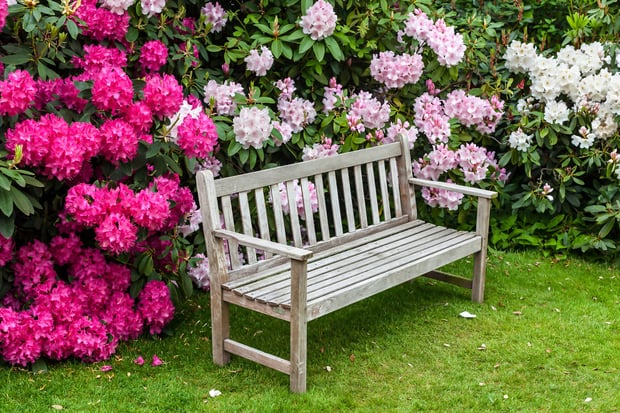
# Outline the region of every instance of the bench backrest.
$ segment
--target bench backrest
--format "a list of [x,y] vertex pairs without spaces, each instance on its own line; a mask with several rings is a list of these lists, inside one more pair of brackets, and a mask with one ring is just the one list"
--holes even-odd
[[[411,165],[408,142],[402,137],[401,141],[375,147],[226,178],[214,179],[210,171],[202,171],[197,174],[198,189],[201,194],[201,208],[210,208],[208,222],[203,222],[206,232],[212,227],[219,229],[223,228],[297,247],[310,247],[319,244],[339,243],[337,239],[396,221],[416,219],[415,200],[412,186],[408,181],[411,176]],[[245,264],[252,264],[265,257],[261,252],[248,247],[239,253],[229,254],[228,268],[236,269]],[[238,251],[239,247],[230,243],[228,251]]]

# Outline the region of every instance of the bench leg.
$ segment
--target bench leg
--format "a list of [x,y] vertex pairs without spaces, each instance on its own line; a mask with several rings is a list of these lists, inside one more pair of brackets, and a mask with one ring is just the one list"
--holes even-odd
[[224,340],[229,338],[229,332],[230,328],[229,319],[229,305],[222,300],[222,293],[219,288],[214,289],[212,285],[211,296],[212,349],[213,353],[213,359],[214,363],[220,366],[227,364],[230,360],[230,354],[224,350]]
[[307,366],[307,320],[306,309],[307,287],[306,281],[307,273],[307,262],[292,261],[291,266],[291,305],[290,334],[290,388],[293,393],[302,393],[306,391]]
[[472,286],[472,301],[479,303],[482,303],[484,300],[484,293],[486,273],[486,265],[487,255],[486,249],[474,255],[473,273]]

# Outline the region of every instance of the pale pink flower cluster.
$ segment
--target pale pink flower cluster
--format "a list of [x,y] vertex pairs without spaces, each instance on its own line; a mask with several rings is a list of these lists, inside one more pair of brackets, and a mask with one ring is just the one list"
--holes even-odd
[[9,74],[6,81],[0,81],[0,115],[14,116],[22,113],[34,103],[37,91],[35,82],[27,71],[21,70],[15,70]]
[[408,36],[412,37],[421,42],[427,43],[435,53],[440,64],[447,67],[455,66],[462,61],[466,48],[461,34],[455,32],[454,27],[446,25],[444,19],[439,19],[433,23],[424,12],[417,8],[413,13],[410,14],[405,26],[404,33]]
[[[162,281],[151,281],[147,283],[142,294],[135,300],[130,296],[131,272],[129,268],[106,260],[101,251],[83,246],[76,235],[67,237],[57,236],[47,245],[37,240],[20,248],[16,253],[13,265],[14,275],[13,290],[6,295],[0,309],[0,352],[5,360],[12,365],[27,366],[42,357],[54,360],[74,358],[89,362],[94,362],[107,359],[114,353],[120,341],[136,339],[147,328],[156,335],[173,319],[174,311],[169,292],[161,288]],[[58,273],[57,268],[63,268],[66,273]]]
[[361,91],[355,96],[355,100],[352,104],[346,117],[351,130],[359,132],[364,132],[367,128],[372,129],[380,129],[389,121],[390,113],[390,107],[387,102],[381,103],[374,97],[370,93],[365,91]]
[[276,86],[282,90],[282,92],[279,97],[277,106],[280,113],[279,117],[285,124],[289,125],[292,133],[296,133],[302,131],[307,125],[313,123],[317,114],[313,104],[309,101],[301,98],[292,98],[295,89],[293,80],[288,78],[283,81],[277,83]]
[[424,68],[422,57],[418,54],[408,54],[396,55],[391,51],[386,51],[373,56],[370,65],[370,71],[373,78],[379,82],[383,83],[387,88],[401,88],[408,84],[415,84],[420,78]]
[[240,84],[231,81],[227,81],[223,84],[219,84],[214,80],[210,80],[204,88],[205,101],[209,106],[213,98],[215,105],[215,111],[220,115],[234,115],[237,108],[237,104],[234,99],[236,94],[244,95],[244,89]]
[[448,146],[444,144],[437,144],[433,150],[418,160],[413,162],[413,172],[416,177],[430,180],[437,181],[442,174],[458,166],[458,157],[456,153],[448,148]]
[[344,94],[342,85],[338,84],[336,78],[332,77],[329,82],[329,86],[324,87],[323,108],[323,113],[328,113],[333,110],[334,110],[337,105],[341,105],[344,100]]
[[217,2],[213,3],[209,2],[202,7],[201,12],[206,18],[207,23],[211,24],[211,32],[220,32],[227,23],[227,14],[223,7]]
[[464,181],[473,184],[479,183],[488,176],[490,168],[496,169],[497,165],[494,160],[494,153],[488,152],[486,148],[478,146],[472,143],[462,145],[456,152],[458,163],[464,175]]
[[244,60],[247,65],[247,70],[254,72],[258,76],[265,76],[268,70],[270,70],[274,62],[274,58],[272,53],[267,47],[263,46],[261,48],[261,52],[255,49],[251,50],[248,55]]
[[[305,211],[302,188],[300,185],[298,180],[294,180],[293,185],[295,192],[295,197],[296,197],[294,205],[300,218],[305,220]],[[288,196],[288,192],[284,183],[279,183],[279,189],[283,214],[289,214],[292,206]],[[315,184],[309,181],[307,189],[309,196],[311,211],[314,212],[318,211],[318,200]]]
[[141,6],[143,14],[149,17],[160,14],[165,6],[167,0],[141,0]]
[[414,109],[415,114],[414,119],[415,124],[421,133],[425,134],[430,143],[447,143],[451,133],[449,121],[451,119],[444,113],[442,102],[438,97],[433,96],[428,93],[424,93],[415,100]]
[[102,6],[106,8],[115,14],[119,15],[123,15],[127,10],[136,0],[101,0]]
[[267,108],[260,109],[255,107],[246,107],[242,108],[237,116],[233,120],[233,128],[236,141],[241,144],[244,149],[251,147],[258,149],[262,148],[265,142],[269,140],[273,127],[269,111]]
[[191,259],[194,263],[193,265],[189,266],[188,273],[189,276],[197,287],[203,290],[210,290],[210,280],[209,263],[208,258],[203,254],[197,254]]
[[331,4],[323,0],[319,0],[306,10],[306,14],[302,16],[300,23],[299,23],[304,33],[310,36],[312,40],[321,40],[332,35],[336,27],[337,17]]
[[487,134],[494,132],[497,125],[503,114],[503,101],[500,101],[495,95],[489,100],[482,99],[478,97],[469,95],[463,90],[454,90],[448,94],[444,102],[444,111],[447,116],[457,119],[459,123],[467,127],[475,127],[480,133]]
[[416,127],[411,125],[408,121],[403,122],[401,119],[397,119],[396,122],[392,122],[387,129],[387,133],[383,139],[383,142],[386,143],[397,142],[399,138],[399,135],[404,135],[407,139],[410,149],[412,149],[417,139],[418,131]]
[[321,143],[316,143],[311,147],[307,146],[303,148],[302,160],[304,161],[322,158],[332,156],[337,154],[339,149],[339,145],[332,143],[332,139],[327,138]]
[[[446,208],[450,210],[457,210],[461,203],[464,195],[460,193],[443,189],[423,187],[421,191],[422,197],[429,206],[433,207]],[[452,182],[449,178],[446,182]]]

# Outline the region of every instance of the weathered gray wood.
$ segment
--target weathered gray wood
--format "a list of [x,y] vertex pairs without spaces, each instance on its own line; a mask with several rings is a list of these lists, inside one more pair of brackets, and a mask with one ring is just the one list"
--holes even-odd
[[367,163],[366,166],[367,177],[368,189],[369,187],[370,204],[372,220],[373,224],[377,224],[380,222],[380,218],[378,204],[378,200],[376,186],[373,164],[371,163]]
[[304,221],[308,239],[309,244],[312,245],[316,244],[317,240],[316,233],[314,225],[314,220],[311,200],[310,185],[309,179],[305,177],[301,179],[300,185],[302,189],[302,193],[304,208],[304,215],[305,221]]
[[[305,392],[307,377],[307,322],[420,276],[424,276],[472,289],[472,301],[483,301],[491,200],[496,196],[494,192],[458,185],[412,178],[408,143],[402,136],[399,142],[373,148],[229,178],[215,180],[209,171],[198,173],[197,184],[211,274],[211,306],[213,329],[213,359],[220,366],[229,361],[230,354],[236,354],[289,375],[291,392]],[[415,186],[426,186],[456,191],[479,198],[475,232],[458,231],[417,220]],[[230,339],[228,305],[237,305],[290,323],[290,359],[286,360]],[[438,268],[466,256],[474,255],[473,277],[468,279],[441,272]],[[319,238],[310,197],[309,183],[314,182],[318,201],[317,224],[321,234]],[[280,188],[284,188],[289,201],[289,215],[283,215]],[[295,182],[299,182],[304,212],[298,212]],[[224,243],[230,245],[232,270],[228,269]],[[236,251],[241,247],[246,251],[247,262],[241,262]],[[257,260],[256,252],[265,253],[265,259]],[[268,228],[272,212],[275,228]],[[270,203],[265,202],[265,191],[269,193]],[[225,230],[221,228],[220,213],[223,217]],[[343,229],[342,218],[346,218],[347,226]],[[274,229],[276,241],[270,241]]]
[[247,359],[289,375],[291,370],[289,361],[273,355],[232,340],[228,339],[224,341],[224,346],[227,352],[238,355]]
[[324,173],[367,163],[400,155],[401,151],[398,143],[394,143],[347,153],[293,164],[254,172],[253,173],[218,179],[215,183],[215,189],[218,197],[251,190],[257,187],[274,185],[282,182]]
[[354,174],[355,184],[357,199],[357,206],[359,213],[360,225],[362,229],[368,227],[367,212],[366,207],[364,186],[363,184],[362,169],[360,165],[354,165]]

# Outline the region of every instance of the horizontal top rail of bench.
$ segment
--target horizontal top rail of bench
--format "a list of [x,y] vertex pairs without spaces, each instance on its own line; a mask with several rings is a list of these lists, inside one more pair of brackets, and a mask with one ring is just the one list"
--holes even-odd
[[461,193],[467,195],[490,199],[496,198],[498,194],[496,192],[473,187],[470,187],[447,182],[427,180],[427,179],[414,178],[410,178],[409,181],[411,183],[418,186],[428,187],[447,190]]
[[245,174],[215,180],[215,190],[218,197],[277,184],[287,181],[329,172],[358,165],[396,157],[401,155],[401,144],[397,142],[341,154],[336,157],[328,157],[300,162]]

